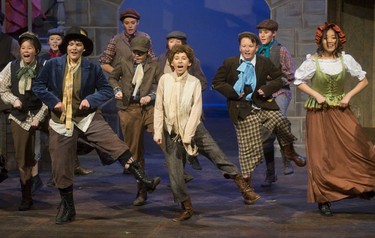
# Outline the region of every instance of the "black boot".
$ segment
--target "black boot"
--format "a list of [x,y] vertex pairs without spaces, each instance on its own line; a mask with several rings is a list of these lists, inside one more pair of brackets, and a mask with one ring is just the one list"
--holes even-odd
[[156,177],[152,179],[152,180],[147,177],[143,170],[139,166],[137,161],[133,161],[133,162],[129,164],[129,166],[128,171],[139,181],[143,183],[146,187],[147,191],[151,192],[155,190],[156,186],[160,183],[160,177]]
[[138,189],[136,198],[133,202],[133,205],[136,206],[142,206],[146,203],[147,197],[147,190],[146,186],[142,183],[138,181],[137,182],[137,187]]
[[32,181],[31,189],[31,193],[33,194],[38,190],[43,187],[43,182],[40,177],[38,173],[37,175],[32,177],[31,181]]
[[30,210],[33,204],[33,202],[31,194],[31,179],[28,179],[24,185],[20,179],[20,181],[22,193],[22,200],[20,205],[18,209],[20,210],[18,211],[23,211]]
[[271,184],[277,181],[277,176],[275,172],[275,167],[274,150],[272,149],[264,152],[266,164],[266,176],[264,181],[261,185],[261,187],[269,187],[273,185]]
[[58,208],[58,214],[57,212],[55,223],[58,224],[63,224],[68,223],[74,220],[75,218],[76,213],[74,204],[73,195],[73,185],[70,186],[64,189],[59,189],[60,194],[61,198],[61,202]]
[[4,155],[0,154],[0,183],[4,181],[4,180],[8,178],[8,172],[6,168],[5,169],[6,165],[6,159]]

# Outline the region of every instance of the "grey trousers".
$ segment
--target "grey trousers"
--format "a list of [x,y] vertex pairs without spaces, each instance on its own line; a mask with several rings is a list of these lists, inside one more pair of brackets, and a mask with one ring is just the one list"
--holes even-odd
[[[170,181],[175,203],[176,202],[182,202],[188,199],[189,197],[186,184],[183,177],[184,172],[183,159],[186,158],[186,152],[181,142],[172,140],[169,134],[165,130],[166,152],[166,158]],[[222,172],[225,177],[229,177],[240,173],[236,165],[230,161],[219,147],[216,142],[204,126],[202,122],[198,126],[193,139],[198,148],[198,152],[207,158]]]

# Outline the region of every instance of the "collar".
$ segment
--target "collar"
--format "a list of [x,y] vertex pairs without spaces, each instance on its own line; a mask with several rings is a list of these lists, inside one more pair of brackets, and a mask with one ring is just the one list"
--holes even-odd
[[[255,68],[256,63],[256,59],[257,55],[254,55],[253,59],[250,61],[254,66]],[[240,64],[244,61],[246,61],[242,55],[241,53],[239,63]]]

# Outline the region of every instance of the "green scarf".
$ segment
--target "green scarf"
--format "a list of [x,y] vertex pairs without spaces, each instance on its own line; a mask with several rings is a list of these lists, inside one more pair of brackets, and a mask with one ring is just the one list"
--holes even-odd
[[270,49],[274,43],[275,41],[273,40],[267,44],[263,45],[257,50],[256,54],[258,55],[260,54],[268,58],[269,58],[270,54]]
[[16,71],[17,78],[19,81],[19,93],[21,94],[25,94],[25,91],[31,89],[31,81],[35,76],[35,70],[37,62],[37,60],[35,60],[29,64],[25,64],[25,62],[23,61],[21,61],[20,68]]

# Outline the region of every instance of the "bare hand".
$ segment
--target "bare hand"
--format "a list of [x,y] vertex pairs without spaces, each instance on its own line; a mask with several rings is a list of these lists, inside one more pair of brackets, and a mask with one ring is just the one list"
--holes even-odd
[[161,145],[162,143],[162,139],[157,139],[153,141],[157,142],[156,143],[156,144]]
[[86,99],[82,100],[82,101],[79,107],[79,110],[86,110],[90,108],[90,105],[87,99]]
[[340,102],[339,107],[345,108],[348,107],[350,99],[350,97],[349,99],[346,95]]
[[65,110],[64,106],[62,102],[59,102],[55,105],[54,110],[57,111],[64,112]]
[[22,102],[18,99],[16,99],[13,104],[13,107],[17,109],[22,109]]
[[320,104],[325,104],[326,102],[326,100],[324,96],[320,95],[319,94],[316,98],[317,102]]
[[37,127],[39,126],[40,122],[40,121],[36,119],[33,119],[32,123],[31,121],[31,126],[34,127],[38,128]]
[[140,100],[140,104],[143,106],[146,105],[151,101],[151,97],[149,96],[144,96],[146,97],[142,97]]
[[123,97],[123,93],[120,91],[119,93],[118,91],[115,95],[115,99],[120,100],[122,100]]

